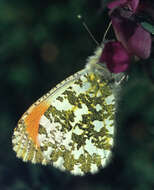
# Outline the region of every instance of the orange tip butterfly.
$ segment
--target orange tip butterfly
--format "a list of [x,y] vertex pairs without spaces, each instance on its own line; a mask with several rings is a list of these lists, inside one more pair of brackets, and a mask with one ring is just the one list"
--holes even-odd
[[74,175],[84,175],[87,173],[96,173],[101,168],[106,166],[111,156],[111,152],[114,142],[115,120],[115,116],[118,90],[120,87],[121,74],[114,74],[109,72],[105,64],[99,62],[99,58],[102,52],[103,47],[98,47],[94,55],[88,58],[86,65],[84,69],[67,78],[34,103],[23,115],[19,121],[17,127],[15,128],[12,140],[13,145],[13,149],[16,153],[18,158],[20,158],[25,162],[30,161],[33,163],[40,163],[46,165],[48,164],[60,169],[62,171],[67,171]]

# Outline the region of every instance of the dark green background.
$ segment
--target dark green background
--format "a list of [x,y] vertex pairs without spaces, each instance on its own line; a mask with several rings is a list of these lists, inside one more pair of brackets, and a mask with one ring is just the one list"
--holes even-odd
[[[21,116],[32,103],[66,77],[83,68],[87,57],[92,54],[96,47],[95,43],[92,41],[80,22],[76,17],[77,14],[82,14],[85,19],[87,24],[97,40],[101,42],[105,30],[109,21],[107,9],[103,9],[102,2],[108,1],[78,0],[48,0],[44,1],[40,0],[35,1],[29,0],[16,0],[10,1],[4,0],[0,0],[0,105],[1,109],[0,116],[0,190],[63,190],[67,189],[74,190],[150,190],[154,189],[154,84],[150,77],[152,77],[154,60],[151,57],[145,64],[141,61],[137,63],[132,63],[131,67],[129,80],[125,83],[120,94],[120,99],[117,114],[117,126],[115,139],[116,143],[113,152],[113,158],[108,166],[97,174],[83,177],[75,177],[48,166],[35,165],[28,163],[24,163],[16,157],[12,149],[11,139],[14,127]],[[108,37],[113,36],[112,32],[109,32]]]

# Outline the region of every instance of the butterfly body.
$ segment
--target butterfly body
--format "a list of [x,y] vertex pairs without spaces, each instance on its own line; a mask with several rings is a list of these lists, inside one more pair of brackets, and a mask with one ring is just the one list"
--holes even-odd
[[66,170],[75,175],[83,175],[87,173],[96,173],[100,168],[105,166],[110,158],[113,141],[115,127],[114,117],[115,119],[116,100],[116,96],[110,74],[103,65],[99,64],[99,58],[102,48],[99,48],[93,57],[90,57],[86,66],[84,69],[69,77],[58,85],[37,101],[27,110],[20,120],[14,132],[13,139],[13,148],[17,154],[17,157],[21,158],[25,161],[30,161],[34,163],[50,164],[64,171]]

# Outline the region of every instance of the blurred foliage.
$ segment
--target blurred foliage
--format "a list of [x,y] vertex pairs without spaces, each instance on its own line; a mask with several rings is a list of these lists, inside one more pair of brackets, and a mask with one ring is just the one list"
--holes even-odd
[[143,22],[141,23],[142,27],[143,27],[152,34],[154,34],[154,26],[146,22]]
[[[24,163],[20,160],[16,158],[15,154],[12,150],[11,137],[17,122],[26,109],[38,98],[48,91],[52,87],[71,74],[83,68],[86,59],[94,50],[96,46],[89,36],[75,15],[82,14],[85,19],[87,24],[97,40],[101,42],[105,30],[109,21],[107,10],[103,8],[108,1],[99,0],[95,1],[85,0],[57,0],[35,1],[25,0],[21,1],[17,0],[12,1],[6,0],[1,0],[0,5],[1,9],[0,14],[0,78],[1,84],[0,103],[1,107],[0,122],[0,143],[1,147],[0,158],[0,190],[62,190],[66,189],[77,190],[131,190],[150,190],[154,189],[154,84],[152,79],[154,72],[154,59],[148,60],[149,70],[145,69],[142,63],[137,63],[132,66],[129,79],[122,87],[117,114],[117,126],[115,139],[116,141],[113,151],[113,158],[108,166],[95,175],[90,175],[83,177],[75,177],[69,175],[49,166],[33,165],[29,163]],[[113,35],[110,31],[108,37],[112,39]]]

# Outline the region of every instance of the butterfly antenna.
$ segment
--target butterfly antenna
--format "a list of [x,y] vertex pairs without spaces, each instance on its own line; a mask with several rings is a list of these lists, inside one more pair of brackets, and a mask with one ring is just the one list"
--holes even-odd
[[103,40],[103,43],[106,39],[107,34],[112,24],[111,20],[104,34],[102,42]]
[[100,45],[96,39],[95,40],[94,36],[90,31],[87,25],[83,19],[81,15],[77,15],[77,18],[81,20],[84,27],[92,39],[96,44],[98,47]]

